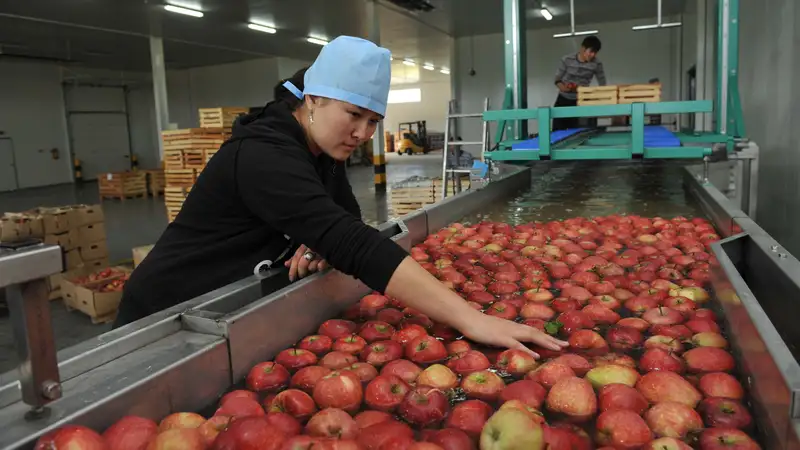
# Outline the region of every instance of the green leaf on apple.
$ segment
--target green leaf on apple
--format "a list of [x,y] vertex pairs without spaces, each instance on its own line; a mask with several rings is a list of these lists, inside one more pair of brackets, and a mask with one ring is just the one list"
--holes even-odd
[[560,330],[563,326],[563,323],[556,321],[548,321],[550,322],[546,322],[544,326],[545,332],[549,334],[554,336],[558,334]]

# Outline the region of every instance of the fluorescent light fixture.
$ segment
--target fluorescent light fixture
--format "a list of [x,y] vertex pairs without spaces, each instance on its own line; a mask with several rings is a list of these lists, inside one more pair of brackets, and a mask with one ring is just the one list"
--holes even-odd
[[204,16],[204,13],[200,11],[183,7],[168,4],[164,5],[164,9],[170,12],[196,17],[200,18]]
[[391,104],[402,103],[417,103],[421,101],[421,88],[413,88],[411,89],[400,89],[390,90],[388,96],[387,103]]
[[553,15],[552,14],[547,8],[544,7],[540,9],[540,14],[548,21],[552,20],[553,19]]
[[423,66],[423,67],[425,70],[429,70],[431,71],[435,70],[435,68],[433,64],[429,63],[425,63]]
[[564,33],[555,34],[554,33],[553,38],[564,38],[569,37],[582,36],[598,34],[600,32],[597,30],[590,30],[588,31],[583,31]]
[[681,22],[676,22],[672,23],[657,24],[633,26],[631,30],[638,31],[655,29],[666,28],[670,28],[683,26]]
[[447,75],[451,74],[450,73],[450,70],[446,68],[442,68],[440,71],[440,73]]
[[254,23],[248,23],[248,28],[252,30],[263,32],[271,34],[275,34],[277,30],[275,28],[268,26],[258,24]]
[[404,59],[403,62],[404,65],[411,66],[416,66],[416,64],[413,60],[409,59]]
[[307,42],[318,45],[324,46],[328,44],[328,41],[324,39],[320,38],[312,37],[307,37]]

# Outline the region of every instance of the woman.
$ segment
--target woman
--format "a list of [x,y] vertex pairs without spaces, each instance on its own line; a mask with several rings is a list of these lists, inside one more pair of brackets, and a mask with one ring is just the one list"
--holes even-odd
[[479,313],[415,262],[403,249],[360,220],[360,211],[345,174],[344,163],[357,146],[370,138],[385,114],[390,81],[390,52],[364,39],[342,36],[327,44],[302,79],[288,81],[278,100],[267,105],[260,113],[241,118],[234,128],[232,138],[216,153],[198,179],[175,221],[171,224],[127,283],[116,327],[244,278],[285,258],[291,247],[301,245],[286,264],[292,279],[325,267],[325,261],[340,271],[354,276],[376,291],[383,292],[428,315],[432,319],[452,326],[474,341],[528,351],[521,342],[532,342],[555,351],[568,345],[533,328]]

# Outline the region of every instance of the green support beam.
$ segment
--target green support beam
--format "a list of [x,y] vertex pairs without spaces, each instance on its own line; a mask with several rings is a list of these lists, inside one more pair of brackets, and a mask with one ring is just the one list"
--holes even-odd
[[743,115],[740,101],[738,80],[739,66],[739,22],[740,0],[718,0],[717,7],[718,16],[717,27],[717,84],[715,116],[716,120],[715,131],[719,134],[723,134],[733,137],[744,137],[745,133]]
[[[510,109],[527,109],[526,22],[525,0],[503,0],[505,88],[506,93],[510,93],[511,100]],[[506,136],[510,139],[523,139],[527,137],[527,122],[520,120],[515,121],[507,121],[505,125]]]

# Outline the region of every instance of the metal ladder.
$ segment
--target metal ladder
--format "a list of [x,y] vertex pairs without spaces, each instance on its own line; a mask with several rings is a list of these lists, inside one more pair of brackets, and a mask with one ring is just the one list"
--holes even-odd
[[[454,150],[454,160],[456,167],[449,169],[447,164],[450,147],[457,147],[467,145],[481,145],[480,160],[484,162],[484,153],[487,151],[489,139],[489,131],[487,122],[483,120],[483,113],[454,113],[455,100],[448,103],[448,112],[446,119],[444,130],[444,137],[442,163],[442,199],[446,198],[448,193],[448,181],[451,181],[453,185],[453,192],[457,193],[461,192],[461,186],[459,174],[471,174],[471,168],[457,168],[457,163],[458,159]],[[482,125],[482,141],[450,141],[450,129],[451,121],[465,118],[477,118],[481,119]],[[488,111],[489,105],[489,97],[484,99],[484,112]]]

